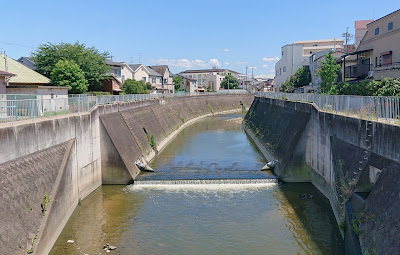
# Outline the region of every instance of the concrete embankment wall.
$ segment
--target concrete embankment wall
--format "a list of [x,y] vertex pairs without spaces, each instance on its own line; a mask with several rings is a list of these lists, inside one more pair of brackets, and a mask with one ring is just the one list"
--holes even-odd
[[[112,140],[100,120],[100,116],[116,114],[117,118],[111,127],[118,130],[123,123],[122,130],[128,132],[115,134],[121,139],[132,141],[131,146],[136,146],[133,150],[138,155],[150,153],[149,146],[143,138],[143,127],[154,135],[158,144],[163,143],[163,138],[179,126],[179,122],[186,122],[191,118],[207,113],[240,108],[240,100],[249,107],[252,101],[252,96],[227,96],[210,96],[146,101],[99,106],[89,113],[73,116],[60,116],[56,118],[39,120],[35,122],[25,122],[18,125],[0,127],[0,141],[1,145],[0,162],[0,235],[0,245],[4,254],[26,254],[29,250],[36,254],[47,254],[50,250],[79,201],[84,198],[103,183],[103,167],[114,167],[114,175],[104,177],[110,182],[121,183],[132,177],[130,173],[127,179],[126,167]],[[46,205],[45,196],[51,201]],[[131,154],[124,155],[136,159]],[[133,176],[138,170],[134,169]],[[133,149],[128,146],[127,151]]]
[[282,180],[291,182],[304,181],[312,182],[330,201],[338,223],[344,222],[348,224],[345,232],[346,253],[354,254],[397,254],[400,249],[400,209],[400,126],[353,118],[320,111],[311,104],[281,100],[260,98],[255,99],[245,118],[245,129],[257,144],[268,160],[277,159],[281,162],[274,171]]
[[217,96],[203,97],[199,97],[181,98],[176,98],[166,101],[162,101],[158,104],[147,107],[140,107],[133,109],[107,114],[100,117],[103,128],[101,132],[104,133],[104,139],[101,140],[102,156],[102,176],[104,184],[128,184],[139,172],[134,162],[139,158],[149,162],[155,154],[153,149],[150,144],[150,138],[153,137],[158,151],[162,149],[174,135],[176,130],[190,124],[194,118],[235,109],[241,109],[242,105],[248,108],[251,104],[253,96]]

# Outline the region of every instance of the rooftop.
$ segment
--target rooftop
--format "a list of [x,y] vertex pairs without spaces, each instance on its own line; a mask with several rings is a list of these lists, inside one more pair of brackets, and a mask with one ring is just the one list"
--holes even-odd
[[222,72],[227,71],[231,73],[241,74],[237,72],[232,70],[226,69],[198,69],[196,70],[186,70],[180,73],[203,73],[218,72]]
[[0,70],[0,76],[4,77],[8,77],[15,76],[15,74],[3,71]]
[[151,66],[146,66],[146,67],[149,71],[149,75],[152,76],[163,76],[151,68]]
[[357,20],[359,21],[355,21],[355,28],[356,30],[361,29],[367,29],[367,24],[368,24],[374,21],[375,20]]
[[344,40],[342,39],[337,38],[333,38],[331,39],[326,39],[312,40],[296,41],[292,43],[295,44],[302,44],[315,43],[332,42],[344,42]]
[[[27,67],[13,59],[9,57],[7,57],[7,64],[8,68],[7,72],[9,72],[13,74],[15,74],[15,76],[11,77],[9,81],[9,83],[29,84],[49,84],[51,83],[50,79]],[[0,71],[5,71],[5,56],[2,54],[0,54]]]
[[368,26],[372,24],[387,18],[391,16],[397,15],[400,14],[400,9],[397,10],[391,13],[376,20],[366,25]]

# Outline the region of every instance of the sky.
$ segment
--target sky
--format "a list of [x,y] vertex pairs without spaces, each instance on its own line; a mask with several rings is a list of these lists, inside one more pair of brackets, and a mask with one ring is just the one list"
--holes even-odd
[[301,1],[296,0],[278,1],[263,0],[229,1],[189,1],[159,0],[146,1],[130,0],[106,1],[98,0],[38,1],[0,0],[2,29],[0,36],[0,50],[16,60],[21,56],[29,56],[40,44],[65,42],[72,43],[77,41],[91,47],[93,46],[102,52],[107,51],[112,55],[114,61],[123,61],[129,64],[138,63],[148,65],[167,64],[174,73],[189,69],[202,69],[217,66],[245,73],[248,66],[248,74],[274,77],[274,65],[279,59],[283,45],[302,40],[340,38],[348,26],[350,34],[354,34],[354,20],[377,19],[400,9],[400,0],[356,0],[352,1],[338,0],[333,2],[317,0]]

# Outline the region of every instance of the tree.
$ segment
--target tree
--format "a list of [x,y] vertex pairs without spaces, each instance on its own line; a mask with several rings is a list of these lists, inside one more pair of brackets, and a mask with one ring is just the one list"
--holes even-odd
[[80,68],[74,61],[64,60],[59,60],[53,69],[51,73],[51,79],[56,86],[67,86],[71,87],[70,90],[71,93],[86,93],[89,85],[87,80],[85,78],[84,73]]
[[331,54],[333,53],[330,49],[329,53],[324,55],[325,57],[325,62],[319,62],[323,64],[323,66],[318,70],[317,71],[317,75],[321,77],[321,83],[320,88],[322,93],[327,93],[333,88],[338,75],[340,71],[340,65],[335,63],[337,59]]
[[181,76],[177,75],[173,78],[173,82],[175,86],[175,90],[179,90],[182,84],[183,80]]
[[95,47],[88,47],[78,42],[73,44],[67,43],[54,44],[50,43],[40,45],[32,54],[32,58],[35,62],[38,72],[50,78],[52,72],[56,64],[61,60],[72,60],[77,64],[84,73],[84,75],[89,84],[89,90],[95,90],[100,88],[103,86],[102,81],[110,78],[108,74],[111,68],[105,64],[105,60],[110,54],[106,52],[100,53]]
[[[127,79],[122,86],[122,90],[123,89],[125,94],[149,94],[149,90],[151,89],[151,84],[146,82],[142,80],[141,81],[137,81],[134,79]],[[149,87],[150,84],[150,89],[148,89]]]
[[[233,76],[229,74],[223,79],[223,81],[221,83],[221,88],[227,89],[238,89],[238,79]],[[229,88],[228,88],[228,84],[229,84]]]

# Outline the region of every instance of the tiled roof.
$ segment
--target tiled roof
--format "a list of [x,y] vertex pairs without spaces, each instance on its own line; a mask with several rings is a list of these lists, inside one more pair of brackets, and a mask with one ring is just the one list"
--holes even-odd
[[[48,78],[27,67],[13,59],[9,57],[7,57],[8,72],[15,74],[15,76],[11,77],[9,81],[10,84],[14,83],[23,84],[49,84],[52,82]],[[0,54],[0,69],[1,71],[5,71],[5,56],[2,54]]]
[[152,76],[161,76],[159,77],[163,76],[157,72],[150,67],[151,66],[146,66],[146,67],[149,71],[149,75]]
[[132,70],[135,71],[142,65],[140,64],[131,64],[129,65]]

